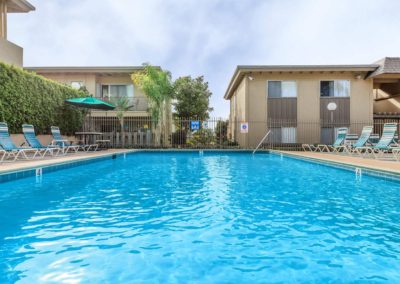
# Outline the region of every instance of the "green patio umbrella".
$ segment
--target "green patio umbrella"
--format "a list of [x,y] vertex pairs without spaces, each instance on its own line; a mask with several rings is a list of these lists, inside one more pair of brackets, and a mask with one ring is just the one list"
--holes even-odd
[[80,98],[73,98],[65,100],[65,103],[79,107],[90,109],[107,110],[111,110],[115,109],[115,106],[111,104],[93,97],[84,97]]
[[[66,99],[64,103],[79,107],[88,109],[107,110],[114,110],[115,106],[109,103],[96,98],[90,97],[84,97],[80,98],[76,98]],[[89,130],[91,130],[92,126],[92,124],[91,111],[89,114]]]

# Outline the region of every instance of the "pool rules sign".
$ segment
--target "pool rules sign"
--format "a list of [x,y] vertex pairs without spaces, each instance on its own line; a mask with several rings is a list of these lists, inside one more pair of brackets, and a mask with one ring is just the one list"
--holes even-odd
[[240,133],[248,133],[248,122],[243,122],[241,123],[240,124]]

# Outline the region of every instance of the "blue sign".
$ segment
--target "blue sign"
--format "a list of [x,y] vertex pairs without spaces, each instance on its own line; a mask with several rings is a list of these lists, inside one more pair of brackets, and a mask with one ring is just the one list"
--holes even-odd
[[195,130],[199,130],[200,128],[200,121],[192,121],[191,120],[190,127],[192,131]]

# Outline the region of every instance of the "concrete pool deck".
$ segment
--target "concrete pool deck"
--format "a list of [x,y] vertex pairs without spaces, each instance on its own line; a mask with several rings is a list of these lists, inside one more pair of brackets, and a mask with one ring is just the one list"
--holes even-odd
[[35,168],[45,167],[55,165],[62,164],[87,160],[94,158],[98,158],[110,156],[117,154],[134,152],[138,150],[116,149],[109,149],[95,152],[85,152],[71,153],[67,155],[63,156],[55,157],[47,157],[43,159],[25,160],[19,160],[14,162],[6,161],[0,164],[0,174],[21,171],[30,169]]
[[323,162],[327,162],[349,166],[356,167],[373,170],[374,171],[381,171],[390,173],[400,175],[400,162],[393,160],[379,160],[371,158],[363,158],[355,156],[350,156],[343,154],[321,153],[298,151],[277,151],[280,153],[290,156]]

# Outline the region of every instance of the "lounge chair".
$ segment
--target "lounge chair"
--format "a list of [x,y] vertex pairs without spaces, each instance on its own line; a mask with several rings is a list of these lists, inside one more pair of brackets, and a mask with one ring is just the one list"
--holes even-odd
[[62,137],[60,131],[59,127],[55,126],[51,126],[51,131],[53,136],[53,140],[52,144],[60,146],[65,154],[69,151],[71,150],[77,153],[80,149],[87,152],[94,148],[94,151],[96,151],[98,147],[98,144],[82,145],[74,145],[67,140]]
[[338,132],[337,137],[333,144],[332,145],[320,144],[317,146],[315,152],[324,152],[326,149],[326,152],[334,152],[338,151],[339,147],[342,146],[345,141],[348,130],[348,128],[346,128],[342,127],[344,128],[339,128],[337,134]]
[[337,148],[340,153],[340,148],[342,148],[344,152],[351,155],[355,152],[360,155],[362,154],[357,150],[362,147],[363,147],[367,144],[369,140],[373,130],[373,126],[364,126],[362,130],[361,134],[357,141],[354,144],[350,145],[345,143],[342,145],[337,147]]
[[[13,162],[14,161],[22,157],[23,159],[27,159],[31,158],[33,159],[37,156],[41,157],[41,156],[38,149],[34,148],[25,148],[17,147],[12,140],[9,134],[8,127],[7,123],[3,122],[0,122],[0,145],[3,149],[4,153],[5,152],[0,161],[2,162],[4,159],[13,158]],[[27,153],[33,153],[33,157],[28,157]]]
[[43,146],[36,136],[34,128],[34,126],[29,124],[23,124],[22,129],[23,127],[23,132],[25,139],[28,143],[30,147],[34,148],[39,150],[40,155],[44,158],[46,154],[50,154],[52,156],[57,155],[60,153],[61,149],[58,145],[53,145]]
[[397,123],[385,123],[383,128],[383,132],[381,137],[377,144],[370,146],[358,147],[357,149],[358,153],[362,153],[362,151],[364,151],[364,155],[372,154],[375,158],[382,158],[385,153],[387,153],[400,150],[400,148],[396,143],[393,147],[395,135],[397,131]]
[[317,150],[317,146],[316,146],[313,144],[302,144],[302,147],[303,151],[307,151],[314,152]]

